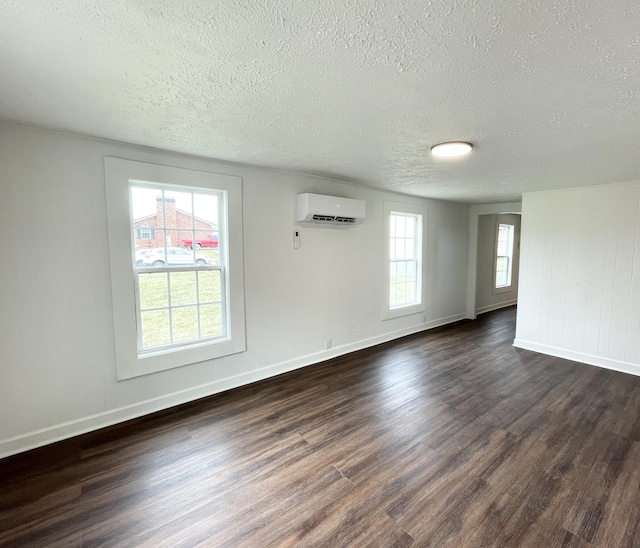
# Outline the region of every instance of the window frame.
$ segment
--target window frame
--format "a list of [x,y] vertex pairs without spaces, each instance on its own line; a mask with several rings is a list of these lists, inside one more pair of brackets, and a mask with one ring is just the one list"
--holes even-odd
[[[383,321],[419,313],[424,313],[426,309],[424,293],[425,282],[424,259],[426,255],[424,248],[424,231],[426,215],[426,207],[398,202],[384,201],[384,219],[385,257],[382,316]],[[391,281],[390,266],[392,262],[391,255],[391,215],[409,216],[416,218],[414,251],[416,256],[416,302],[409,304],[391,307],[390,298]]]
[[[244,297],[243,235],[242,220],[242,177],[109,157],[105,157],[105,173],[115,341],[116,353],[117,379],[121,380],[218,358],[246,350],[246,337]],[[169,186],[173,189],[221,191],[225,194],[226,208],[222,207],[219,222],[219,238],[226,236],[225,245],[219,245],[219,253],[226,253],[224,260],[227,266],[226,285],[222,287],[227,305],[227,333],[225,337],[152,352],[140,353],[138,348],[139,316],[137,312],[136,275],[134,271],[135,255],[130,194],[130,187],[140,185]]]
[[[221,303],[223,320],[222,334],[179,342],[174,342],[167,345],[145,348],[143,343],[141,294],[140,289],[140,275],[165,273],[169,275],[167,279],[168,299],[166,308],[171,318],[172,311],[185,305],[174,306],[171,304],[170,273],[189,272],[219,271],[221,289],[227,288],[227,255],[224,251],[224,246],[218,246],[218,263],[202,265],[174,263],[174,267],[169,265],[168,255],[178,253],[190,256],[193,261],[199,250],[179,247],[178,244],[167,245],[167,236],[161,238],[165,243],[164,248],[167,258],[167,263],[163,266],[134,266],[135,286],[134,290],[137,321],[138,355],[149,355],[172,351],[199,344],[207,344],[216,340],[223,340],[227,337],[228,329],[228,312],[227,291],[221,291]],[[171,185],[129,180],[130,204],[133,204],[133,188],[143,188],[163,191],[188,193],[195,194],[206,194],[216,197],[218,206],[216,214],[217,218],[223,218],[223,213],[227,208],[227,191],[188,187],[184,186],[176,187]],[[136,259],[135,241],[139,227],[134,224],[135,220],[133,212],[130,207],[130,219],[132,246],[134,253],[132,260],[135,265]],[[167,228],[163,221],[162,225],[154,228],[165,234],[170,231],[186,232],[186,229]],[[196,238],[195,215],[192,215],[191,238],[193,242]],[[226,227],[218,224],[218,232],[226,233]],[[195,307],[200,311],[199,295],[196,295]],[[166,213],[163,206],[162,219],[166,219]],[[169,318],[169,326],[173,322]],[[169,331],[173,331],[170,326]]]
[[[513,268],[515,249],[515,232],[516,226],[511,223],[504,223],[497,221],[495,232],[495,239],[493,267],[493,294],[497,294],[509,292],[513,290]],[[505,256],[508,260],[507,277],[508,284],[497,286],[497,275],[498,259]],[[498,255],[500,244],[499,242],[500,228],[504,226],[508,228],[507,249],[507,255]]]

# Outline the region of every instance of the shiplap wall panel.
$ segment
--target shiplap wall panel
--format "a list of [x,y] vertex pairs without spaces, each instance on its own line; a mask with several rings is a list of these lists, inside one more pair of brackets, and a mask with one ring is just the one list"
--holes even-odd
[[551,296],[553,264],[553,232],[545,230],[551,218],[555,218],[555,206],[550,208],[545,207],[545,202],[541,201],[539,216],[544,228],[544,237],[539,239],[539,245],[543,247],[543,262],[540,270],[542,279],[540,292],[541,310],[540,316],[536,317],[536,323],[539,325],[540,335],[537,339],[533,333],[534,340],[540,340],[547,344],[549,339],[550,326],[548,321],[542,321],[543,318],[548,318],[550,313],[551,305]]
[[635,215],[636,221],[636,231],[634,244],[632,273],[630,307],[629,318],[627,330],[627,345],[625,357],[625,361],[630,362],[640,362],[639,345],[640,347],[640,198],[638,204],[638,210]]
[[615,185],[527,194],[523,200],[521,267],[518,320],[515,345],[640,374],[640,182]]
[[549,298],[549,316],[546,321],[549,326],[548,343],[553,346],[562,346],[564,337],[566,295],[568,268],[569,242],[569,223],[570,201],[565,198],[556,202],[553,209],[553,217],[549,218],[544,229],[550,231],[552,238],[552,259],[551,282]]
[[[605,277],[608,236],[608,228],[604,229],[597,223],[589,221],[588,226],[588,238],[591,243],[589,261],[587,294],[585,316],[584,345],[584,352],[593,355],[597,355],[599,351],[601,318],[605,291],[609,288],[605,288]],[[593,219],[599,216],[604,216],[607,227],[610,226],[610,219],[612,215],[611,206],[611,201],[605,189],[599,188],[594,189],[595,195],[594,199],[588,201],[586,215],[587,219]]]
[[609,356],[610,336],[610,328],[613,311],[617,250],[617,238],[618,230],[617,223],[618,217],[616,214],[618,198],[613,189],[608,193],[606,204],[608,205],[605,219],[598,223],[600,230],[606,231],[606,243],[603,288],[603,294],[601,312],[599,318],[594,318],[599,320],[600,328],[598,334],[598,351],[596,355],[605,356]]
[[[541,336],[540,330],[541,326],[539,321],[535,319],[542,313],[543,305],[544,304],[542,299],[535,298],[530,300],[529,305],[531,309],[532,313],[530,317],[531,319],[527,326],[528,331],[532,337],[537,338]],[[527,243],[532,262],[539,264],[544,261],[544,248],[543,241],[537,239]],[[532,270],[525,273],[525,283],[537,289],[543,281],[542,272]],[[537,223],[544,222],[544,215],[540,215],[540,217],[532,218],[532,221]],[[521,268],[520,283],[523,281],[523,271]],[[522,228],[521,230],[521,240],[522,238]],[[542,227],[536,227],[538,230]]]
[[591,195],[580,195],[571,200],[568,217],[567,235],[568,239],[567,252],[567,273],[565,295],[565,315],[572,317],[571,321],[565,322],[562,345],[583,351],[586,321],[586,305],[588,293],[589,264],[591,243],[590,238],[591,227],[592,223],[588,215]]
[[609,357],[618,360],[624,361],[626,352],[627,340],[627,331],[629,323],[631,288],[634,244],[637,208],[637,204],[629,200],[620,200],[616,217],[618,230],[617,243],[616,264],[613,289],[613,303],[610,333]]

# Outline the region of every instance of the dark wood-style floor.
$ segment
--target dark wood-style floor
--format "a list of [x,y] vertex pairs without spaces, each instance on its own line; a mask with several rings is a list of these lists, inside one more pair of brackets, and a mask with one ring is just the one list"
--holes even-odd
[[387,546],[640,547],[640,378],[512,348],[516,309],[507,309],[452,326],[415,335],[154,415],[0,461],[0,546],[252,546]]

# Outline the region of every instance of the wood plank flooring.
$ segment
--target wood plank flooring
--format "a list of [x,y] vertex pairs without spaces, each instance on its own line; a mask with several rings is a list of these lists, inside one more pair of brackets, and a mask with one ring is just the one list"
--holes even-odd
[[0,461],[0,546],[206,546],[222,547],[329,546],[572,547],[640,547],[640,378],[513,348],[515,308],[485,314],[477,320],[422,333],[169,410]]

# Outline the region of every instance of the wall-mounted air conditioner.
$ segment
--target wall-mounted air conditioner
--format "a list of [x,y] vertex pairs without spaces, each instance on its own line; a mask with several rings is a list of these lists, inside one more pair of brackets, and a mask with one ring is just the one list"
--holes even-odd
[[296,212],[296,218],[299,223],[313,223],[319,225],[327,225],[354,226],[363,223],[366,215],[366,205],[365,201],[331,196],[307,193],[297,195]]

